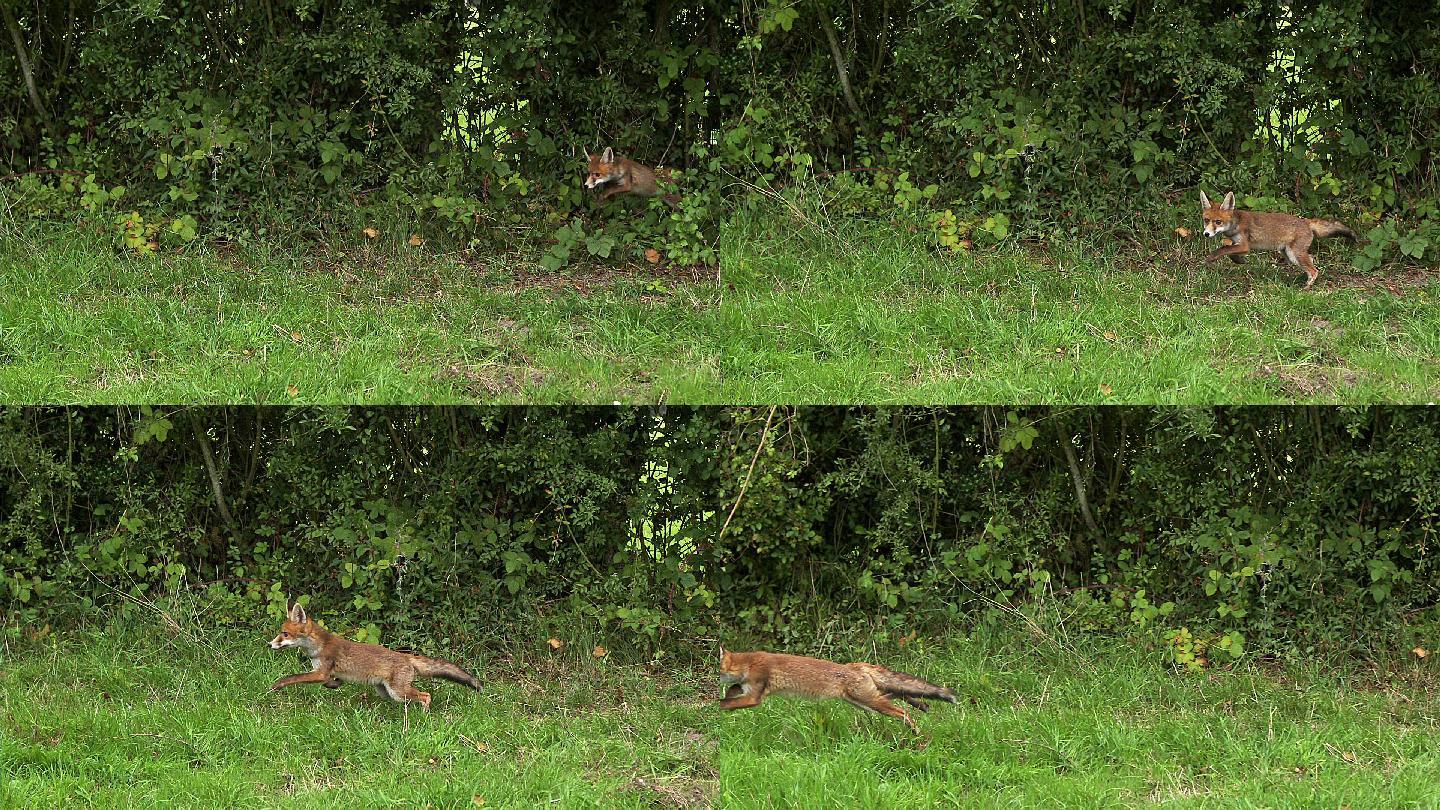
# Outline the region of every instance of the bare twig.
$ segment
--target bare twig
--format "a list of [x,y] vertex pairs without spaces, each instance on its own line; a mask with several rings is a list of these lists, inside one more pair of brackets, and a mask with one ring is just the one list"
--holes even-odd
[[759,455],[763,449],[771,427],[777,406],[771,406],[765,425],[743,482],[736,499],[717,537],[717,543],[722,539],[748,488]]

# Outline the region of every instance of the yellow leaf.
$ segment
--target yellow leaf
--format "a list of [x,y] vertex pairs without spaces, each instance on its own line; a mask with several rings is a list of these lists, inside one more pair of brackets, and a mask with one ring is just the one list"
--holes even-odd
[[298,396],[299,390],[297,386],[292,384],[292,385],[287,386],[287,393],[292,397]]
[[552,650],[559,650],[564,646],[564,642],[556,638],[550,638],[547,643]]
[[1107,396],[1112,394],[1113,390],[1111,386],[1107,384],[1100,384],[1099,389],[1101,394]]
[[293,331],[289,334],[292,341],[298,343],[302,341],[302,335],[298,332]]
[[1182,226],[1175,229],[1176,234],[1183,238],[1189,238],[1192,233],[1189,229]]
[[480,794],[476,794],[472,796],[472,804],[477,807],[482,807],[486,805],[486,801]]
[[1115,332],[1106,330],[1103,334],[1104,338],[1109,341],[1113,341],[1117,339],[1117,335]]
[[604,657],[609,652],[605,647],[597,645],[592,651],[592,657],[599,658]]
[[418,234],[412,234],[407,241],[409,245],[416,247],[423,245],[424,241]]
[[1352,752],[1347,751],[1342,753],[1342,759],[1347,762],[1351,763],[1355,763],[1357,759],[1356,755]]
[[363,234],[367,237],[371,239],[376,239],[379,235],[379,231],[373,227],[367,227],[363,230]]
[[1417,658],[1422,659],[1426,658],[1429,654],[1427,650],[1422,647],[1418,646],[1411,651]]
[[645,257],[648,262],[652,264],[658,264],[661,258],[660,254],[657,250],[650,248],[645,251]]

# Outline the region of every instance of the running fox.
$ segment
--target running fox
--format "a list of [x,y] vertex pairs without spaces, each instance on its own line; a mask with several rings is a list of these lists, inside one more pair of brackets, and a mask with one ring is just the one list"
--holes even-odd
[[[603,203],[618,194],[633,194],[644,197],[653,197],[661,194],[660,181],[668,178],[668,172],[662,169],[657,177],[657,171],[635,161],[616,155],[612,147],[608,147],[599,155],[586,154],[589,164],[588,174],[584,184],[586,189],[600,189],[599,200]],[[673,207],[678,203],[675,195],[664,195],[663,199]]]
[[839,663],[801,656],[763,652],[726,652],[722,647],[720,665],[722,682],[729,685],[719,704],[722,709],[732,710],[758,706],[768,694],[784,695],[823,699],[842,699],[858,707],[901,719],[917,735],[920,730],[905,708],[892,702],[898,699],[921,711],[928,711],[927,698],[957,703],[953,690],[931,684],[917,677],[868,663]]
[[1204,232],[1207,237],[1223,236],[1231,238],[1232,244],[1221,247],[1207,256],[1206,261],[1214,261],[1228,255],[1234,263],[1241,263],[1243,255],[1253,250],[1282,252],[1291,264],[1302,268],[1308,277],[1304,288],[1312,287],[1319,273],[1308,252],[1312,239],[1340,235],[1356,243],[1357,237],[1353,231],[1340,222],[1320,219],[1307,219],[1284,213],[1261,213],[1235,210],[1234,192],[1227,193],[1220,205],[1213,206],[1203,190],[1200,194]]
[[445,661],[390,650],[382,646],[351,641],[329,632],[308,617],[302,607],[297,604],[290,608],[279,634],[269,643],[272,650],[298,646],[310,657],[312,672],[287,676],[276,681],[271,687],[271,691],[298,684],[319,683],[329,688],[337,688],[341,682],[371,684],[377,693],[398,702],[418,702],[428,711],[431,701],[430,693],[413,688],[412,681],[418,677],[443,678],[481,691],[481,683],[477,678],[454,664]]

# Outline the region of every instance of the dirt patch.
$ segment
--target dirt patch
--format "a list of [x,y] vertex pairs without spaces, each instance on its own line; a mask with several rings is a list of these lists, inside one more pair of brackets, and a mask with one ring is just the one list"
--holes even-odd
[[526,365],[497,364],[474,365],[453,363],[440,367],[432,376],[434,380],[458,382],[472,393],[477,393],[492,397],[508,394],[518,394],[543,382],[550,376],[548,371]]
[[717,276],[715,268],[703,265],[663,265],[651,266],[629,265],[616,267],[599,265],[589,266],[570,267],[564,272],[552,272],[536,267],[518,267],[513,270],[509,283],[504,286],[512,290],[539,289],[549,291],[571,290],[583,294],[599,289],[605,289],[627,281],[650,282],[656,281],[687,285],[713,282]]
[[718,775],[712,774],[708,777],[690,775],[659,778],[653,777],[636,777],[626,784],[623,792],[647,796],[652,806],[660,808],[709,808],[718,792]]
[[1383,275],[1379,275],[1339,272],[1333,273],[1323,271],[1316,285],[1340,289],[1384,290],[1401,297],[1408,292],[1423,288],[1440,282],[1440,269],[1428,269],[1416,267],[1402,267],[1387,271]]
[[1328,368],[1306,364],[1290,366],[1274,364],[1264,364],[1249,376],[1253,379],[1263,380],[1276,386],[1288,398],[1325,396],[1333,394],[1343,388],[1351,388],[1359,381],[1361,374],[1354,370],[1343,368]]

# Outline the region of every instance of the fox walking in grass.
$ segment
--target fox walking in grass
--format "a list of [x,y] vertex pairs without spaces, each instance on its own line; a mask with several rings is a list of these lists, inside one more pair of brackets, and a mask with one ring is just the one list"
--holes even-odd
[[[607,147],[600,155],[592,155],[586,151],[589,167],[584,186],[588,189],[600,189],[599,200],[604,203],[616,195],[631,194],[643,197],[653,197],[661,194],[660,182],[668,178],[668,172],[654,170],[633,160],[616,155],[612,147]],[[661,197],[674,208],[679,200],[674,194]]]
[[272,691],[299,684],[318,683],[334,689],[341,683],[359,683],[373,685],[379,694],[401,703],[419,702],[427,712],[431,702],[430,694],[415,688],[412,683],[416,677],[443,678],[481,691],[481,683],[476,677],[450,662],[391,650],[382,646],[351,641],[331,633],[309,618],[302,607],[297,604],[290,608],[278,635],[270,641],[270,647],[277,650],[297,646],[308,655],[312,664],[312,672],[287,676],[276,681],[271,687]]
[[1252,250],[1282,252],[1290,263],[1303,269],[1307,276],[1306,288],[1312,287],[1319,273],[1309,254],[1309,248],[1313,239],[1339,235],[1356,243],[1357,237],[1352,230],[1338,221],[1303,218],[1289,214],[1240,211],[1235,209],[1234,192],[1229,192],[1218,206],[1212,204],[1203,190],[1200,194],[1204,232],[1207,237],[1228,237],[1233,244],[1221,247],[1207,256],[1206,261],[1214,261],[1228,255],[1233,263],[1240,263],[1244,255]]
[[898,699],[923,712],[928,710],[927,699],[957,703],[957,698],[952,690],[929,683],[917,677],[868,663],[839,663],[809,657],[765,652],[728,652],[721,649],[721,681],[729,685],[719,705],[723,709],[732,710],[759,706],[767,695],[794,696],[819,699],[842,699],[858,707],[901,719],[916,734],[921,733],[907,710],[893,702]]

